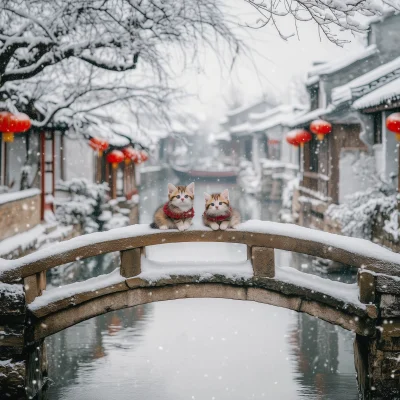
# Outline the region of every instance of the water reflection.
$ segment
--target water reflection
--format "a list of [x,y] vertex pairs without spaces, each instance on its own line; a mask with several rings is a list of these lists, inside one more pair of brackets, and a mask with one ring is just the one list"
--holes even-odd
[[[92,399],[125,399],[130,398],[170,400],[189,399],[333,399],[358,399],[352,345],[354,338],[353,334],[304,314],[261,304],[218,299],[186,299],[159,303],[122,310],[97,317],[60,332],[46,339],[49,362],[49,376],[53,382],[46,393],[46,398],[53,400]],[[213,192],[229,187],[233,205],[239,208],[245,219],[277,220],[279,204],[264,204],[232,185],[196,183],[196,193]],[[101,256],[80,268],[66,267],[68,279],[79,280],[114,269],[118,259],[112,256]],[[142,223],[150,223],[153,209],[166,199],[166,187],[142,191],[140,216]],[[277,258],[278,266],[295,266],[307,272],[322,273],[310,258],[281,251]],[[326,274],[331,279],[354,281],[354,275]],[[52,278],[54,283],[61,284],[64,275],[62,270]],[[205,201],[198,194],[195,206],[200,211]],[[195,219],[201,219],[199,211]]]

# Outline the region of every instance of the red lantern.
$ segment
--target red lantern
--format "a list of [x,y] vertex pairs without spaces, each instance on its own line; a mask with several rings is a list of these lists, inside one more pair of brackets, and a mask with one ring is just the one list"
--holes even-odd
[[3,140],[6,142],[13,142],[14,138],[14,133],[26,132],[31,126],[31,122],[29,118],[26,114],[21,113],[15,114],[15,115],[7,111],[2,111],[0,114],[0,130],[3,134]]
[[310,130],[315,134],[317,135],[317,139],[321,141],[323,140],[325,135],[331,133],[332,129],[332,125],[329,122],[319,119],[311,122],[310,126]]
[[112,150],[111,152],[107,154],[106,159],[108,163],[111,163],[113,169],[117,168],[118,164],[124,161],[125,157],[123,152],[119,150]]
[[388,116],[386,120],[386,125],[387,129],[395,134],[397,140],[400,141],[400,113],[398,112],[396,113],[394,113]]
[[103,151],[107,150],[109,146],[109,144],[107,140],[100,138],[94,137],[89,140],[89,145],[93,150],[98,151],[98,155],[100,158],[103,154]]
[[136,162],[136,161],[138,157],[138,153],[135,149],[130,146],[123,149],[122,150],[123,153],[125,157],[125,163],[128,165],[132,161]]
[[312,136],[311,133],[304,129],[298,129],[296,133],[296,139],[302,148],[306,142],[307,143],[312,140]]
[[142,150],[139,153],[139,155],[137,160],[137,164],[139,164],[148,160],[148,153],[146,151]]
[[286,138],[287,143],[288,143],[296,147],[300,146],[299,145],[299,142],[297,140],[297,136],[296,138],[297,132],[299,130],[292,130],[287,133]]
[[14,115],[15,127],[15,132],[24,132],[31,128],[31,121],[27,114],[21,113],[19,113]]

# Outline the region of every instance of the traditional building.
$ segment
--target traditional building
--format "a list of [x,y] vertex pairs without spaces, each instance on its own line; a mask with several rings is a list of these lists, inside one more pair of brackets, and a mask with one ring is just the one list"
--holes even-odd
[[293,119],[289,124],[291,128],[301,128],[308,129],[312,120],[322,118],[332,123],[332,132],[319,142],[315,136],[304,147],[302,155],[302,178],[299,189],[298,202],[294,207],[299,213],[299,223],[323,229],[334,229],[326,226],[325,211],[330,204],[340,204],[350,194],[367,188],[372,183],[367,179],[361,179],[352,166],[361,159],[373,155],[382,164],[379,170],[385,169],[384,176],[389,177],[394,171],[395,162],[393,154],[387,158],[380,155],[385,147],[387,153],[393,152],[394,137],[389,135],[386,144],[382,145],[382,135],[384,131],[382,114],[361,112],[362,103],[357,103],[358,99],[372,90],[395,80],[398,74],[400,50],[396,44],[400,41],[400,32],[398,28],[400,21],[400,15],[389,14],[381,21],[372,21],[368,38],[368,46],[355,54],[344,59],[318,65],[310,71],[307,86],[310,97],[310,111]]

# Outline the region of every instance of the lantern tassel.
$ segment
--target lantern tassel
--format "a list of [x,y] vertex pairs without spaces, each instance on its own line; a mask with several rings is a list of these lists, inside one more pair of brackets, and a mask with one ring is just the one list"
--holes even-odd
[[6,132],[8,133],[3,133],[3,138],[4,142],[13,142],[14,140],[14,134],[11,132]]
[[115,169],[118,167],[118,163],[114,162],[112,164],[112,168]]
[[323,141],[324,139],[324,134],[317,134],[317,138],[319,141]]
[[396,133],[395,132],[396,140],[399,141],[400,141],[400,132]]

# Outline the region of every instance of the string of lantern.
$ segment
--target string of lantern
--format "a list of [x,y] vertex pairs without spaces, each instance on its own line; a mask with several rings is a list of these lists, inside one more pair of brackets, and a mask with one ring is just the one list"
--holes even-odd
[[106,161],[111,164],[113,168],[116,168],[121,162],[125,161],[125,164],[128,165],[132,162],[136,164],[140,164],[148,160],[149,156],[144,146],[137,144],[136,145],[141,147],[141,149],[136,149],[130,145],[122,148],[122,149],[110,146],[109,142],[105,139],[96,137],[89,138],[89,146],[94,150],[98,152],[98,157],[101,158],[106,151]]
[[[312,135],[308,130],[304,129],[296,129],[288,132],[286,136],[286,141],[291,145],[298,147],[298,146],[303,147],[305,143],[309,143],[312,139]],[[322,141],[327,134],[331,133],[332,129],[332,125],[329,122],[319,119],[311,122],[309,129],[313,133],[314,133],[319,141]],[[400,137],[400,130],[399,135]],[[400,122],[399,125],[400,128]]]

